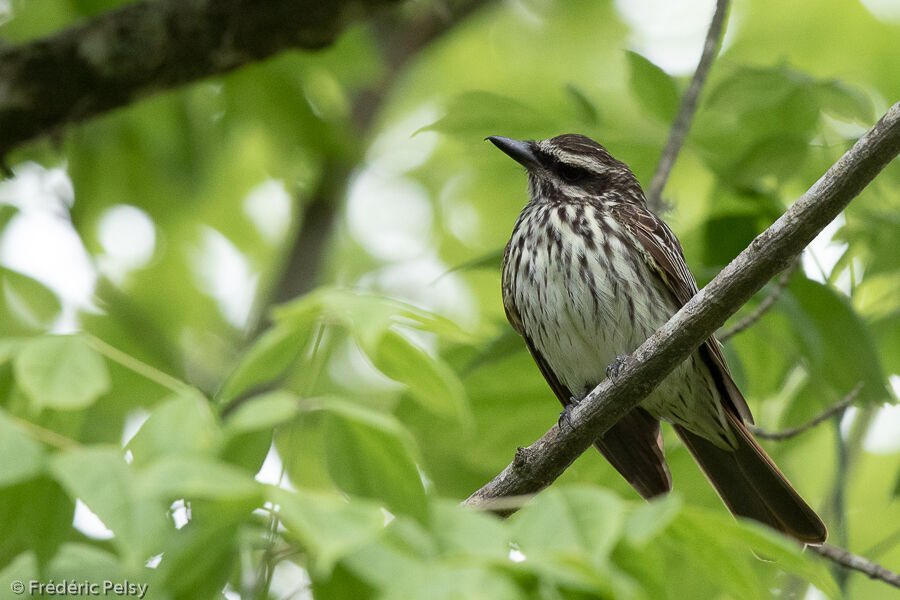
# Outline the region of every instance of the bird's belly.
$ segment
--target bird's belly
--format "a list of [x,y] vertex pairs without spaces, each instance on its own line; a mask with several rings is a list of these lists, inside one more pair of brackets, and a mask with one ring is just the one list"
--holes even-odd
[[[525,333],[559,380],[575,398],[583,397],[606,377],[606,369],[619,355],[629,355],[677,311],[673,301],[668,305],[656,290],[638,286],[631,277],[618,278],[610,271],[596,277],[593,286],[580,277],[574,277],[570,270],[551,265],[535,271],[531,277],[519,278],[513,290]],[[675,368],[640,405],[656,417],[687,426],[715,440],[722,428],[716,388],[708,369],[694,353],[690,358]]]
[[515,278],[514,292],[516,306],[520,308],[523,329],[557,376],[573,395],[578,396],[590,390],[605,377],[606,368],[617,356],[631,353],[676,311],[676,306],[668,307],[664,300],[656,298],[657,302],[648,302],[647,291],[638,286],[640,281],[651,281],[649,273],[636,273],[629,271],[630,267],[608,269],[597,257],[584,254],[577,247],[561,254],[557,260],[535,257],[533,270]]
[[[581,236],[566,235],[566,230],[552,228],[556,223],[550,218],[550,228],[537,233],[524,224],[526,235],[520,229],[514,232],[504,264],[503,282],[504,302],[514,307],[522,332],[540,354],[555,377],[576,399],[581,397],[606,378],[606,368],[620,355],[629,355],[680,308],[660,277],[618,237],[614,236],[596,241],[592,250]],[[715,439],[723,429],[721,407],[711,372],[695,352],[690,358],[674,369],[640,405],[654,416],[683,425],[709,439]],[[600,233],[594,229],[595,241]]]

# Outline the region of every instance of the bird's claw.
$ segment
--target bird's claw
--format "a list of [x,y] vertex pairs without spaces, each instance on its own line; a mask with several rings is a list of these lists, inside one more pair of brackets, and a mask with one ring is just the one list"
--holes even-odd
[[608,378],[614,380],[618,377],[619,373],[624,366],[628,358],[628,355],[620,355],[615,358],[614,362],[607,366],[606,370],[606,374]]
[[570,397],[569,403],[565,405],[564,410],[559,414],[558,427],[561,429],[566,428],[570,430],[574,429],[571,420],[571,413],[580,401],[574,397]]

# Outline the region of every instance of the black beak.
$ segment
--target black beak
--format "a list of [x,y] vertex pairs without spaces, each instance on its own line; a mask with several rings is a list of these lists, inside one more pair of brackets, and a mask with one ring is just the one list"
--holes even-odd
[[539,162],[537,157],[532,148],[531,142],[515,140],[510,138],[499,136],[490,136],[485,139],[490,141],[501,150],[509,156],[528,169],[531,169],[539,166]]

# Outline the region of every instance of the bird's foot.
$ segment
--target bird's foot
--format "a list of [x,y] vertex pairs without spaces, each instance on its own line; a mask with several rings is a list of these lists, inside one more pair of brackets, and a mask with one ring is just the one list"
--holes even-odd
[[615,358],[614,362],[607,366],[606,371],[607,378],[614,380],[618,377],[619,373],[624,366],[629,357],[628,355],[620,355]]
[[558,426],[561,430],[565,428],[570,430],[574,429],[571,420],[571,413],[580,401],[574,397],[570,397],[569,402],[565,405],[564,410],[559,414]]

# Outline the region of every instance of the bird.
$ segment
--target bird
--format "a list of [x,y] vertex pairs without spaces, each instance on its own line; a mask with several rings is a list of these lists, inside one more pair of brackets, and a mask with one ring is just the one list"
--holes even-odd
[[[564,408],[570,408],[608,376],[614,377],[627,357],[699,291],[677,238],[663,220],[649,209],[642,187],[628,166],[612,156],[604,146],[581,134],[567,134],[540,141],[525,141],[499,136],[485,138],[526,169],[528,200],[515,223],[502,259],[502,298],[507,319],[524,341],[539,369]],[[664,453],[660,422],[668,421],[732,514],[758,521],[805,544],[823,544],[828,529],[748,431],[746,423],[754,424],[750,409],[732,377],[716,337],[711,335],[692,355],[670,373],[653,392],[594,442],[597,449],[643,498],[650,499],[669,492],[673,483]]]

